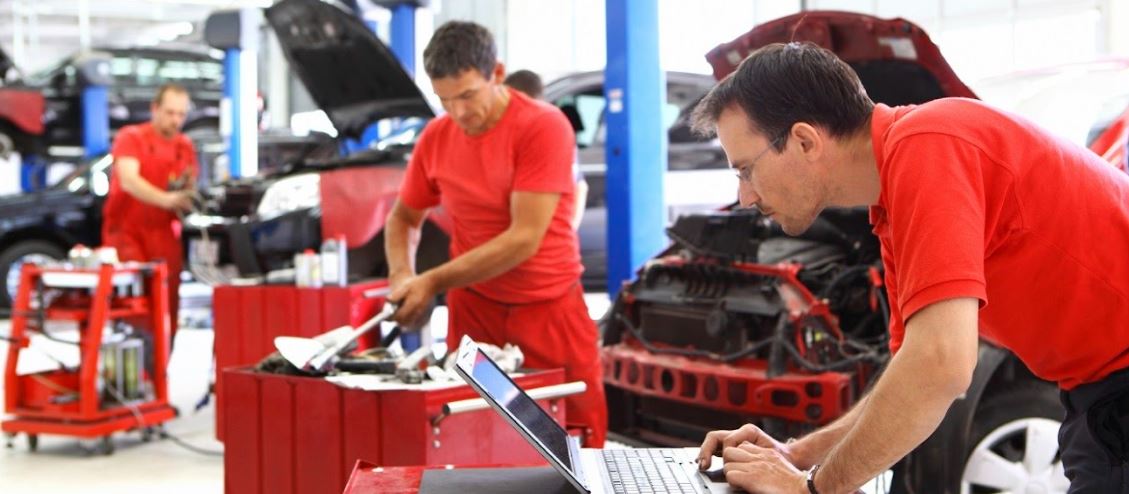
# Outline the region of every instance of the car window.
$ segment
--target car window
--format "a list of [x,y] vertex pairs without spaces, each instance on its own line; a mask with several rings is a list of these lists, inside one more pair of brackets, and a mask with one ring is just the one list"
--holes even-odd
[[144,86],[160,86],[157,72],[160,65],[158,61],[150,58],[138,58],[135,65],[137,80],[137,84]]
[[603,95],[598,92],[592,91],[586,93],[567,95],[552,102],[566,115],[576,132],[577,145],[581,148],[586,148],[603,141],[599,133],[602,124],[604,108],[606,104]]
[[132,57],[120,56],[116,56],[111,59],[110,66],[110,72],[116,84],[131,85],[135,84],[136,80],[134,76],[134,61]]

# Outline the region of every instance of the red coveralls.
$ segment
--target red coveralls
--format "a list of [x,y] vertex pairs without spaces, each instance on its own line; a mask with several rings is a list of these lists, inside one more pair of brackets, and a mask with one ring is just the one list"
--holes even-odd
[[568,421],[584,428],[586,446],[601,447],[607,431],[607,411],[597,344],[597,330],[587,311],[579,281],[581,270],[578,238],[570,223],[575,205],[575,182],[572,171],[574,155],[574,135],[570,123],[558,109],[510,89],[510,102],[498,123],[482,135],[468,136],[446,115],[429,122],[413,152],[400,193],[400,201],[412,209],[425,210],[441,205],[452,220],[450,254],[452,259],[500,235],[511,225],[511,194],[516,191],[562,194],[550,225],[536,254],[508,272],[468,287],[450,290],[447,299],[450,315],[448,347],[453,352],[464,333],[478,341],[499,345],[514,343],[525,353],[525,366],[532,368],[564,368],[568,381],[581,380],[587,384],[587,393],[565,399]]
[[[174,341],[177,325],[179,301],[178,292],[183,261],[183,250],[180,240],[180,225],[175,213],[139,201],[122,188],[116,173],[112,173],[110,189],[103,211],[102,245],[116,248],[120,261],[148,261],[163,260],[168,267],[169,295],[170,341]],[[113,144],[112,153],[115,158],[134,157],[139,161],[141,177],[161,190],[167,190],[171,182],[182,178],[187,174],[194,178],[198,172],[196,152],[191,141],[181,133],[170,139],[160,136],[149,122],[121,128]]]

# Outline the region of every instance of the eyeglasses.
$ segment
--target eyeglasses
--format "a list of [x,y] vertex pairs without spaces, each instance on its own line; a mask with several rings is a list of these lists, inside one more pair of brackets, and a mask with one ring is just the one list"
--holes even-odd
[[752,170],[757,161],[763,157],[767,152],[775,148],[783,139],[783,137],[778,137],[769,143],[766,148],[756,155],[747,165],[743,166],[735,171],[736,176],[742,183],[750,183]]

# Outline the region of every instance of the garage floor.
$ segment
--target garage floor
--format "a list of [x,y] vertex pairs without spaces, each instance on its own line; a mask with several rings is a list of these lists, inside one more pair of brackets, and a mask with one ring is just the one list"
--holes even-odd
[[[193,452],[168,439],[143,442],[138,433],[115,436],[116,452],[108,457],[95,452],[96,443],[54,436],[41,436],[38,452],[29,454],[25,437],[19,436],[13,449],[0,448],[0,492],[7,494],[70,494],[76,492],[95,494],[149,494],[158,486],[161,493],[223,493],[223,475],[222,446],[213,436],[214,401],[198,411],[193,411],[207,388],[212,365],[211,350],[213,332],[209,329],[185,329],[179,332],[169,370],[171,401],[182,415],[166,425],[167,430],[182,441],[203,452]],[[53,357],[67,363],[77,362],[77,354],[68,346],[41,339],[33,339],[32,348],[48,352]],[[54,366],[50,359],[37,350],[21,358],[21,371]],[[607,308],[606,294],[587,295],[591,313],[598,318]],[[433,319],[433,336],[445,335],[445,313]],[[10,321],[0,319],[0,335],[9,334]],[[188,310],[187,317],[197,317],[193,322],[205,322],[207,317]],[[6,357],[7,343],[0,340],[0,363]],[[864,492],[883,492],[870,485]],[[4,389],[0,378],[0,396]],[[610,443],[611,448],[625,446]]]

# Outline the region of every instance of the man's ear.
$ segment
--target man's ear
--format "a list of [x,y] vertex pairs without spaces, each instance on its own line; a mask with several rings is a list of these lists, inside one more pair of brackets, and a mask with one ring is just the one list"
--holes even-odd
[[506,74],[505,66],[503,62],[499,61],[495,64],[492,75],[495,81],[500,84],[505,80]]
[[790,134],[790,139],[793,139],[798,144],[803,155],[810,161],[816,160],[823,154],[826,144],[824,134],[817,128],[805,122],[797,122],[792,127]]

